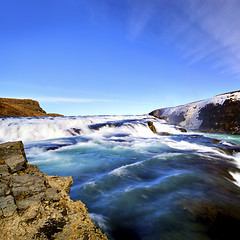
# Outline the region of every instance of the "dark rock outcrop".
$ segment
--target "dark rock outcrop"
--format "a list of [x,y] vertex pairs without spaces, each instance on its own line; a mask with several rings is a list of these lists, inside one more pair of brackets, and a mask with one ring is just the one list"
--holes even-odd
[[152,121],[148,121],[150,122],[147,122],[148,126],[153,133],[157,133],[157,131]]
[[61,115],[52,113],[48,114],[42,109],[37,101],[29,99],[16,99],[4,98],[0,98],[0,117],[38,117],[57,116],[63,116]]
[[29,164],[26,159],[22,142],[11,142],[0,144],[0,231],[2,240],[19,239],[62,239],[107,239],[106,235],[103,234],[100,229],[97,229],[91,220],[86,207],[81,201],[73,202],[68,195],[73,181],[71,177],[49,176],[41,172],[37,166]]
[[229,132],[232,134],[236,134],[240,135],[240,101],[232,101],[231,99],[227,99],[222,105],[218,104],[214,105],[213,103],[208,104],[200,110],[198,119],[202,120],[202,123],[198,130],[204,131],[213,132],[227,133]]
[[183,105],[175,107],[164,108],[155,110],[150,113],[149,114],[159,118],[166,118],[172,124],[178,125],[185,128],[195,130],[206,132],[224,133],[240,135],[240,91],[234,91],[236,92],[225,93],[227,94],[218,95],[210,99],[204,100]]

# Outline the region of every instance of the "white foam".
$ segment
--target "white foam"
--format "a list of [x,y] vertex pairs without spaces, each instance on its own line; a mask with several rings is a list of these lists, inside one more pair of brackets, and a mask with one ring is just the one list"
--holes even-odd
[[[240,173],[238,172],[230,172],[230,173],[236,181],[237,182],[232,182],[234,183],[240,187]],[[238,168],[240,171],[240,153],[236,153],[235,156],[235,161]]]
[[99,228],[103,229],[102,230],[106,232],[108,229],[107,222],[107,218],[104,216],[100,214],[93,213],[89,213],[91,219],[98,224]]
[[[61,161],[62,163],[62,157],[58,155],[57,155],[55,151],[45,151],[41,149],[33,147],[34,148],[28,149],[26,151],[26,155],[28,159],[31,158],[31,164],[42,164],[44,161],[44,164],[51,163],[51,164],[55,163],[60,164]],[[65,157],[64,161],[66,162],[67,160]]]
[[45,153],[43,149],[41,148],[36,147],[32,147],[32,148],[25,150],[27,155],[27,157],[28,157],[32,158],[31,157],[35,158],[36,156],[36,158],[43,155]]
[[187,134],[189,133],[184,133],[179,130],[173,125],[169,124],[164,121],[165,122],[161,121],[155,121],[153,122],[155,127],[157,131],[157,132],[161,133],[162,132],[166,132],[170,134]]
[[108,174],[113,175],[115,175],[121,177],[122,177],[128,174],[129,173],[128,168],[134,166],[140,165],[143,162],[134,162],[136,163],[127,164],[113,170]]
[[236,181],[237,182],[233,181],[233,183],[240,187],[240,173],[236,173],[230,172],[230,173]]
[[[133,137],[156,138],[157,136],[149,129],[147,122],[152,121],[158,132],[168,132],[171,134],[182,134],[173,125],[167,124],[165,120],[157,120],[151,116],[95,116],[73,117],[60,117],[38,118],[10,118],[0,119],[0,142],[12,141],[16,141],[20,140],[24,142],[40,141],[42,140],[64,138],[73,136],[73,134],[78,135],[80,130],[80,134],[90,138],[101,139],[106,136],[117,133],[122,134],[129,134]],[[97,130],[94,130],[88,126],[94,124],[107,124]],[[77,128],[77,131],[73,130]],[[116,123],[116,126],[113,124]]]
[[202,145],[197,144],[195,143],[191,143],[184,141],[179,141],[179,142],[172,140],[170,140],[166,142],[166,146],[167,144],[169,147],[181,150],[184,150],[195,151],[201,154],[202,153],[212,153],[212,154],[220,156],[226,158],[234,160],[236,160],[236,158],[237,157],[228,155],[223,152],[219,151],[218,149],[214,147],[210,147]]
[[160,160],[164,159],[168,159],[170,157],[174,157],[182,155],[182,153],[176,153],[172,152],[174,153],[168,152],[170,153],[163,153],[153,156],[153,158],[162,159]]
[[91,186],[89,187],[95,187],[96,186],[96,182],[95,181],[92,181],[88,182],[84,184],[84,188],[87,187]]
[[138,118],[141,119],[145,118],[145,116],[91,116],[85,117],[59,117],[37,118],[10,118],[0,119],[0,142],[21,140],[24,142],[36,141],[57,138],[72,137],[72,128],[81,129],[81,133],[86,134],[93,132],[92,130],[88,128],[88,125],[113,121]]

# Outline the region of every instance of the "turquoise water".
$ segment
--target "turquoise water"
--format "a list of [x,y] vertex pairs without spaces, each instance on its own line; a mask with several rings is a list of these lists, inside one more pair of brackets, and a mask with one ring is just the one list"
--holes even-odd
[[207,133],[202,134],[207,137],[214,138],[226,141],[226,142],[230,142],[235,143],[239,145],[240,145],[240,137],[239,135],[235,135],[221,134]]
[[[41,171],[51,175],[72,176],[74,180],[70,195],[73,200],[82,200],[88,207],[91,217],[102,230],[112,239],[161,239],[165,240],[172,239],[182,240],[189,239],[231,239],[231,234],[236,233],[239,228],[240,204],[240,190],[238,181],[239,171],[238,165],[240,160],[239,147],[226,141],[239,143],[240,138],[236,136],[204,134],[204,136],[193,133],[183,133],[162,121],[151,118],[137,117],[129,119],[127,118],[119,120],[116,116],[109,124],[110,119],[100,118],[93,123],[85,119],[81,126],[81,135],[69,136],[45,140],[29,141],[24,144],[29,162],[38,165]],[[152,133],[147,124],[149,120],[153,121],[158,131],[163,132],[170,131],[171,135],[163,136]],[[108,122],[108,124],[97,128],[94,124]],[[212,141],[211,137],[224,140],[222,141]]]

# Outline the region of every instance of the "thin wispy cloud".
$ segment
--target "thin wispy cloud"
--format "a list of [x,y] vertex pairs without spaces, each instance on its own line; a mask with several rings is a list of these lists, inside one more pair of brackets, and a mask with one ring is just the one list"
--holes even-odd
[[86,98],[70,98],[54,97],[36,97],[35,99],[41,102],[46,102],[63,103],[88,103],[105,102],[112,102],[115,100],[107,99],[102,99]]
[[[240,20],[239,16],[240,10],[240,2],[233,0],[220,0],[216,1],[209,1],[203,7],[199,1],[192,1],[196,3],[194,4],[192,10],[194,13],[193,22],[196,18],[198,20],[198,24],[199,30],[196,35],[199,36],[201,32],[203,34],[196,43],[196,47],[193,47],[189,50],[191,51],[190,56],[192,59],[192,61],[199,61],[211,58],[212,66],[218,69],[223,73],[236,74],[240,74],[240,30],[239,32]],[[186,50],[188,46],[184,46]],[[190,36],[191,39],[195,36]]]
[[25,97],[19,96],[13,96],[15,97],[9,96],[2,96],[0,97],[6,98],[10,98],[27,99],[31,99],[36,100],[40,102],[53,103],[101,103],[114,102],[118,102],[117,100],[111,99],[86,98],[75,98],[57,97],[52,97],[46,96],[42,97],[30,96],[23,96]]
[[133,0],[134,1],[129,1],[130,16],[129,21],[130,38],[135,39],[133,38],[137,38],[140,35],[144,28],[147,28],[147,26],[151,20],[152,19],[154,18],[156,13],[157,13],[156,2],[151,1],[153,2],[150,4],[146,4],[146,2],[141,0],[137,1]]
[[213,0],[209,1],[197,0],[172,0],[174,1],[158,0],[142,1],[130,0],[129,7],[130,14],[129,23],[129,33],[133,39],[138,37],[147,32],[151,31],[158,38],[167,45],[170,44],[178,51],[181,58],[185,59],[189,64],[193,64],[202,61],[210,62],[211,66],[219,70],[219,73],[240,75],[240,19],[239,15],[240,11],[240,0]]

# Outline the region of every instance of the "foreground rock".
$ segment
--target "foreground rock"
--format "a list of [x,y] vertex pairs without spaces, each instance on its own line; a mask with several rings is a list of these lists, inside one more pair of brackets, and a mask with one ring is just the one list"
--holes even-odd
[[0,117],[38,117],[57,116],[61,116],[63,115],[55,114],[48,114],[42,109],[37,101],[29,99],[16,99],[4,98],[0,98]]
[[237,91],[216,96],[210,99],[200,101],[180,106],[158,109],[151,112],[150,115],[160,118],[166,118],[171,124],[175,124],[188,129],[199,130],[205,132],[209,132],[224,133],[240,135],[240,91]]
[[103,234],[100,229],[97,229],[91,220],[86,207],[81,201],[73,202],[68,195],[73,181],[71,177],[48,176],[40,171],[37,166],[29,164],[26,159],[22,142],[12,142],[8,143],[0,144],[0,226],[1,240],[20,239],[83,239],[107,239],[106,235]]

